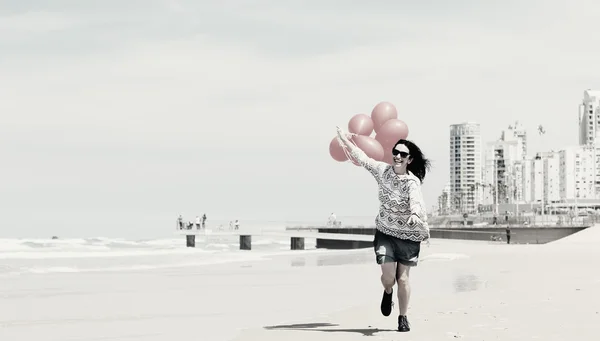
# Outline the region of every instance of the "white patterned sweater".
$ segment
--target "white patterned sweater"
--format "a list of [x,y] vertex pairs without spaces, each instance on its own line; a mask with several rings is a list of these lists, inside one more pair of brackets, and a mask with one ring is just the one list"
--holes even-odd
[[[367,156],[362,150],[350,143],[348,143],[351,155],[358,163],[372,174],[378,183],[378,195],[380,203],[379,213],[375,220],[376,229],[387,235],[402,239],[420,242],[429,238],[429,228],[427,222],[427,215],[421,189],[421,182],[416,176],[409,172],[405,175],[399,175],[395,173],[392,166],[384,162],[377,161]],[[410,225],[406,222],[411,215],[416,215],[424,224],[412,224]]]

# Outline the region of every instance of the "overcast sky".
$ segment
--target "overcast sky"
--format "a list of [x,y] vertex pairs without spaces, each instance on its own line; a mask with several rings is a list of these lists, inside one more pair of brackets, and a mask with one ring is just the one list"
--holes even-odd
[[[586,88],[600,89],[600,39],[597,33],[600,3],[593,1],[524,1],[426,0],[420,1],[282,0],[222,1],[93,0],[0,1],[0,236],[129,236],[170,232],[179,212],[188,219],[205,212],[210,219],[275,220],[325,220],[332,210],[340,216],[376,216],[378,203],[376,184],[368,172],[348,163],[338,163],[329,156],[328,146],[337,125],[345,127],[352,114],[367,113],[380,101],[392,101],[411,130],[409,137],[420,145],[434,165],[423,186],[428,208],[434,205],[448,179],[449,125],[466,121],[481,122],[485,143],[498,137],[501,130],[518,119],[530,132],[530,152],[577,144],[577,107]],[[538,123],[546,126],[545,142],[536,133]]]

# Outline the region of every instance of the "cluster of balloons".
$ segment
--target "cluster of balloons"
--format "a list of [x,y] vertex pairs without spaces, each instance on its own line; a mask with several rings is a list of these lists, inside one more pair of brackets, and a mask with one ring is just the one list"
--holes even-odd
[[[378,161],[382,161],[392,164],[392,148],[398,140],[407,138],[409,130],[405,122],[399,120],[397,110],[394,105],[388,102],[379,102],[373,109],[370,116],[365,114],[356,114],[348,121],[348,129],[350,133],[357,134],[350,139],[356,146],[366,153],[369,157]],[[338,141],[336,136],[330,141],[329,151],[332,158],[337,161],[342,162],[349,160],[343,148]],[[350,160],[353,164],[358,165],[355,160]],[[376,136],[371,136],[374,130]]]

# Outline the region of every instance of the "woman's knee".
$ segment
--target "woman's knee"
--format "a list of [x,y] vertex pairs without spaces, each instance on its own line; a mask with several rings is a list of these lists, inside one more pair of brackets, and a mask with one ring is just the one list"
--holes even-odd
[[388,287],[394,285],[396,280],[396,264],[394,263],[385,263],[381,265],[382,272],[381,279],[381,280],[384,286]]
[[399,285],[408,285],[409,281],[409,279],[410,267],[403,265],[399,264],[398,266],[398,270],[396,275],[396,279]]
[[381,278],[382,284],[386,287],[392,287],[395,283],[396,280],[394,276],[392,275],[390,275],[382,274]]

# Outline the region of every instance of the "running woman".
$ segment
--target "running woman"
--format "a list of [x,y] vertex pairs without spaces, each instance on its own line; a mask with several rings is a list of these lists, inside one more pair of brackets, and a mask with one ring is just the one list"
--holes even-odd
[[376,230],[373,243],[377,262],[381,268],[381,280],[384,290],[381,305],[381,311],[384,316],[389,316],[393,309],[393,287],[397,283],[397,293],[399,309],[398,326],[398,331],[405,332],[410,331],[410,326],[407,316],[408,305],[410,297],[409,273],[411,268],[417,265],[422,241],[428,240],[430,236],[427,221],[426,207],[422,196],[421,185],[430,166],[430,162],[425,157],[419,147],[411,141],[401,139],[393,146],[393,165],[378,161],[369,157],[360,149],[349,140],[349,136],[337,127],[338,136],[343,146],[347,148],[351,157],[364,168],[369,171],[378,183],[379,213],[375,219]]

